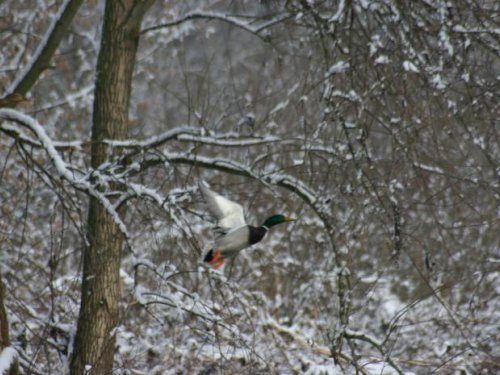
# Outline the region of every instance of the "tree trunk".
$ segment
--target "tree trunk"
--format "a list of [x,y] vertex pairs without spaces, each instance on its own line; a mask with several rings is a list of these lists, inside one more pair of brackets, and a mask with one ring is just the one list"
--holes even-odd
[[[89,245],[84,252],[81,304],[77,330],[70,368],[71,374],[108,374],[112,372],[115,343],[114,330],[119,322],[120,279],[119,274],[122,249],[124,238],[113,218],[96,199],[91,198],[88,219],[88,237]],[[142,17],[153,1],[127,0],[118,1],[108,0],[106,4],[101,45],[97,65],[92,134],[92,167],[96,170],[108,157],[106,145],[101,142],[105,139],[123,139],[127,137],[128,129],[128,112],[132,78]],[[123,217],[124,213],[123,208],[119,214]],[[117,185],[112,189],[120,189]]]

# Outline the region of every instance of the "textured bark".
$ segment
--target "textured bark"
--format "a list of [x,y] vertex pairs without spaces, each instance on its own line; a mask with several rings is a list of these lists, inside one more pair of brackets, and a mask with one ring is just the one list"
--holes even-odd
[[[88,234],[89,246],[84,253],[81,305],[77,331],[70,368],[71,374],[108,374],[112,372],[115,341],[114,330],[119,322],[120,279],[119,274],[121,255],[124,238],[113,218],[96,199],[91,198],[88,219]],[[132,78],[142,17],[153,1],[128,0],[124,1],[108,0],[106,4],[101,45],[97,66],[92,135],[92,167],[97,168],[108,159],[106,144],[101,143],[105,139],[123,139],[127,137],[128,129],[128,112]],[[115,191],[120,186],[111,186]],[[124,215],[123,208],[119,215]]]

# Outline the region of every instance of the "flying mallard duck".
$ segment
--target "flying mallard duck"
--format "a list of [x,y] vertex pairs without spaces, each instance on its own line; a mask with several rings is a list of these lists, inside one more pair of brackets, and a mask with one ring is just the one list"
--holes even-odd
[[215,270],[224,264],[226,258],[235,256],[243,249],[261,241],[271,227],[282,223],[294,221],[295,219],[282,215],[275,215],[271,216],[259,227],[250,226],[246,223],[242,206],[226,198],[211,190],[202,182],[198,185],[210,212],[218,221],[215,228],[216,236],[215,242],[213,248],[206,253],[204,261],[210,263]]

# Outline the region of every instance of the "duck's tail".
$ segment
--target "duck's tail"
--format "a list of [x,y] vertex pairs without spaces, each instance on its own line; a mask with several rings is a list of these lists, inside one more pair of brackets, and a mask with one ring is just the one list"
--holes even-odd
[[212,249],[210,249],[206,254],[203,260],[205,262],[210,262],[214,257],[214,250]]
[[218,269],[220,267],[224,264],[224,259],[220,250],[216,250],[212,249],[207,252],[207,253],[204,258],[204,262],[208,262],[214,269]]

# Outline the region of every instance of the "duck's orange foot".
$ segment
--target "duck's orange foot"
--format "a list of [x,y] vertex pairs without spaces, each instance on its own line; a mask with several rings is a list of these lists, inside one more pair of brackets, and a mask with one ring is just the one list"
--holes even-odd
[[214,253],[213,257],[209,262],[214,269],[217,269],[221,267],[224,263],[224,259],[220,250],[215,250]]
[[217,263],[213,264],[212,265],[213,268],[216,269],[220,268],[224,263],[225,260],[222,257]]

